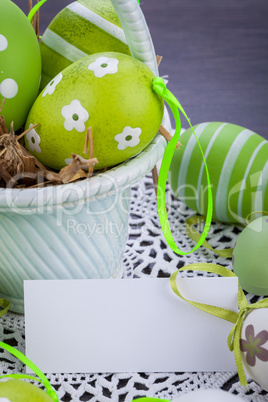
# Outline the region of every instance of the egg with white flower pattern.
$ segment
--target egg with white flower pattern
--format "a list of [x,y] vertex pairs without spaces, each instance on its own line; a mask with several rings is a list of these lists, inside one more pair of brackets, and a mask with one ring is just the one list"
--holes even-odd
[[30,111],[26,124],[27,128],[37,123],[38,125],[26,135],[26,146],[37,158],[47,166],[56,169],[60,169],[70,162],[71,154],[77,154],[85,158],[89,157],[89,149],[87,154],[83,154],[87,130],[92,127],[94,156],[99,162],[94,168],[99,169],[116,165],[137,154],[149,144],[156,134],[159,128],[163,117],[164,105],[163,99],[153,91],[152,86],[153,73],[145,64],[130,56],[124,54],[112,52],[106,52],[88,56],[72,64],[56,76],[42,91]]
[[253,310],[247,315],[243,323],[241,333],[240,346],[244,368],[247,374],[266,391],[268,391],[268,309],[266,307]]
[[41,56],[38,41],[33,28],[26,16],[19,7],[9,0],[1,0],[0,3],[0,105],[5,98],[6,100],[3,111],[8,129],[13,120],[15,130],[19,129],[25,122],[30,109],[38,94],[39,86],[41,75]]
[[0,402],[27,402],[31,401],[38,402],[52,402],[52,398],[39,388],[27,382],[21,380],[5,378],[1,378],[0,381]]

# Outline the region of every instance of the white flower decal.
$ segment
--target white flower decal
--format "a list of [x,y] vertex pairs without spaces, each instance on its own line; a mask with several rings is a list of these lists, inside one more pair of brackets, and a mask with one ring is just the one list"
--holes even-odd
[[62,79],[63,77],[62,73],[60,72],[55,78],[50,81],[46,87],[43,92],[42,97],[44,97],[48,94],[50,95],[54,92],[56,87]]
[[118,65],[119,61],[117,59],[113,58],[102,57],[98,57],[95,62],[91,63],[88,67],[88,69],[94,72],[95,77],[101,78],[107,74],[115,74],[118,70]]
[[61,111],[62,116],[65,118],[64,126],[67,131],[72,131],[70,130],[74,129],[79,132],[83,132],[85,129],[85,122],[89,119],[89,115],[88,111],[84,108],[82,106],[79,100],[73,100],[70,104],[63,107]]
[[13,402],[9,399],[4,397],[1,397],[0,400],[0,402]]
[[[39,145],[41,141],[40,137],[33,127],[26,135],[26,137],[28,141],[29,145],[29,147],[32,152],[35,151],[39,153],[41,153],[41,149]],[[29,127],[34,126],[31,123]]]
[[138,145],[140,141],[139,137],[142,131],[140,127],[134,128],[129,127],[131,126],[126,126],[123,130],[123,132],[115,136],[114,139],[118,142],[117,149],[122,150],[126,149],[128,147],[134,147]]

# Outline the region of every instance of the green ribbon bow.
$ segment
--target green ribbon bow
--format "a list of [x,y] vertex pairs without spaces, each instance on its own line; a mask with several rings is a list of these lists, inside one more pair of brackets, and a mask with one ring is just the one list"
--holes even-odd
[[243,322],[246,317],[252,310],[262,308],[268,308],[268,298],[262,300],[256,303],[250,304],[247,301],[245,295],[239,306],[240,311],[239,311],[237,319],[234,326],[230,332],[227,340],[229,349],[234,352],[237,369],[241,385],[244,386],[248,386],[245,375],[241,357],[240,345],[241,331]]
[[[162,230],[167,242],[173,251],[181,255],[189,254],[199,248],[203,243],[208,233],[212,219],[212,210],[213,206],[212,197],[212,193],[209,174],[207,165],[204,154],[196,134],[187,115],[177,99],[175,97],[167,88],[162,78],[157,77],[153,79],[153,90],[166,101],[170,108],[174,117],[176,125],[176,129],[174,135],[167,145],[163,158],[159,174],[157,190],[157,205],[160,223],[162,228]],[[197,243],[191,251],[183,252],[178,248],[173,238],[168,220],[165,202],[165,192],[168,174],[173,155],[181,132],[181,123],[179,109],[185,117],[191,128],[199,146],[200,151],[203,158],[207,178],[208,188],[208,209],[203,232]]]
[[242,386],[246,386],[248,385],[245,374],[241,356],[240,345],[241,331],[244,319],[252,310],[262,308],[268,308],[268,298],[262,300],[253,304],[249,304],[243,291],[239,283],[238,286],[238,301],[239,311],[238,313],[230,310],[202,303],[191,301],[183,297],[177,288],[176,279],[179,272],[188,270],[214,273],[226,277],[236,277],[236,275],[229,269],[216,264],[200,263],[194,263],[181,268],[171,275],[170,282],[171,287],[175,294],[192,305],[208,313],[233,323],[235,324],[229,334],[227,341],[230,351],[234,351],[234,355],[239,379]]

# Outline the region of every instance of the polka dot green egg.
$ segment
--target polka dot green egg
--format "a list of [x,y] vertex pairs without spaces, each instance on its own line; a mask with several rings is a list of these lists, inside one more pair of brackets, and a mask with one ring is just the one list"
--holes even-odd
[[99,169],[116,165],[137,154],[149,144],[156,134],[162,121],[164,106],[163,99],[153,91],[152,86],[153,73],[146,65],[134,58],[125,54],[108,52],[88,56],[74,63],[53,79],[40,94],[29,113],[26,124],[27,128],[37,123],[38,127],[31,130],[26,137],[26,146],[37,158],[47,166],[56,169],[60,169],[70,162],[71,154],[77,154],[85,158],[90,156],[83,153],[87,129],[91,126],[93,134],[94,156],[99,162],[95,167]]
[[30,109],[38,94],[41,72],[41,56],[37,38],[31,24],[24,13],[10,0],[1,0],[0,3],[0,104],[5,97],[6,101],[3,110],[7,127],[13,120],[15,131],[24,124]]
[[42,59],[42,75],[41,88],[43,89],[51,79],[72,63],[90,54],[110,51],[119,52],[130,54],[125,35],[113,6],[110,0],[79,0],[67,5],[51,22],[45,31],[40,44]]
[[[212,187],[213,203],[213,219],[224,222],[246,224],[246,217],[254,211],[263,211],[268,210],[268,141],[252,131],[233,124],[217,122],[197,124],[194,128],[205,156],[209,172]],[[203,215],[207,213],[207,182],[204,163],[198,144],[192,130],[188,129],[180,136],[181,148],[176,150],[170,167],[169,180],[172,188],[175,193],[187,206]]]
[[52,398],[39,388],[27,382],[20,380],[4,378],[0,380],[0,402],[28,402],[32,401],[37,402],[52,402]]

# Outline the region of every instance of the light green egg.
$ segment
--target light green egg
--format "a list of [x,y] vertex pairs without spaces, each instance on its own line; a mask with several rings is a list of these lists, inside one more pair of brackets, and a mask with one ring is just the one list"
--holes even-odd
[[233,251],[233,269],[236,275],[238,276],[241,287],[248,292],[252,294],[259,295],[268,296],[268,220],[268,216],[264,216],[254,220],[248,224],[238,237],[236,244]]
[[94,156],[99,162],[94,168],[99,169],[116,165],[137,154],[149,144],[156,134],[161,124],[164,108],[164,101],[152,89],[153,74],[147,66],[133,57],[120,53],[101,53],[88,56],[74,63],[53,79],[41,93],[34,104],[25,123],[27,128],[37,123],[38,127],[30,131],[26,136],[26,147],[31,152],[42,162],[47,166],[56,169],[60,169],[70,162],[71,152],[87,158],[89,153],[83,154],[87,129],[91,126],[93,134]]
[[57,14],[45,31],[41,41],[40,46],[42,57],[42,73],[41,90],[61,71],[72,63],[90,54],[104,52],[121,52],[125,54],[130,54],[126,39],[124,33],[117,15],[110,0],[79,0],[70,4]]
[[[197,124],[194,128],[206,158],[212,186],[213,202],[213,219],[224,222],[246,224],[246,217],[254,211],[268,211],[268,141],[252,131],[236,125],[216,122]],[[169,181],[174,192],[179,199],[185,202],[187,206],[201,214],[206,216],[207,208],[207,181],[202,157],[196,140],[190,128],[180,136],[181,148],[176,150],[170,168]]]
[[39,388],[38,387],[24,381],[20,380],[3,378],[4,379],[0,379],[0,401],[7,402],[52,402],[52,398]]
[[30,109],[38,94],[41,72],[41,56],[37,38],[32,26],[26,16],[17,5],[10,0],[1,0],[0,3],[0,105],[5,97],[6,101],[2,111],[8,128],[13,120],[15,130],[21,127],[25,122]]

